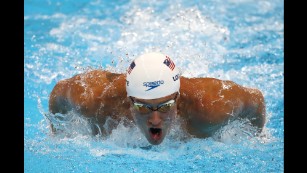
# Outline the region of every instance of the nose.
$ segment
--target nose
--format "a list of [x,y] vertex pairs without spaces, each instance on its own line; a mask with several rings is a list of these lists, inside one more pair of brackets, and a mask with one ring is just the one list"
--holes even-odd
[[161,124],[162,120],[160,116],[158,111],[153,111],[151,116],[149,120],[148,119],[149,126],[155,126],[153,127],[158,126]]

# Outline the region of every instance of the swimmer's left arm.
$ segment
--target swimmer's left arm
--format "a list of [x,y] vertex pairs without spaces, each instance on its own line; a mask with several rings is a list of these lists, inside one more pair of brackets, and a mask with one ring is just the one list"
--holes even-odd
[[[246,118],[250,121],[252,125],[256,127],[261,131],[265,123],[265,104],[264,97],[261,91],[258,89],[246,87],[243,86],[231,81],[220,80],[220,90],[219,95],[223,98],[220,103],[221,103],[221,107],[224,107],[226,112],[230,113],[233,117]],[[232,111],[231,113],[228,111]]]
[[195,128],[197,126],[205,128],[209,126],[214,126],[224,124],[230,119],[239,117],[244,118],[248,118],[254,126],[258,127],[261,132],[265,122],[265,107],[264,98],[261,92],[257,89],[252,89],[236,84],[235,82],[222,80],[211,78],[181,78],[181,88],[180,92],[181,94],[178,107],[180,113],[183,118],[187,119],[187,122],[191,122],[190,126]]
[[[256,127],[261,131],[264,125],[265,121],[265,104],[264,97],[261,91],[257,89],[245,87],[236,83],[232,81],[222,81],[221,79],[221,90],[220,95],[223,96],[222,102],[224,102],[226,110],[234,110],[235,112],[234,117],[246,118],[250,121],[252,125]],[[228,106],[228,109],[226,105],[233,105],[229,107]],[[228,101],[231,104],[227,104]]]
[[247,92],[245,96],[246,101],[245,102],[247,113],[246,115],[242,114],[243,117],[247,117],[250,121],[252,125],[258,127],[261,132],[266,120],[266,113],[265,100],[263,95],[261,91],[257,89],[251,88],[246,88]]

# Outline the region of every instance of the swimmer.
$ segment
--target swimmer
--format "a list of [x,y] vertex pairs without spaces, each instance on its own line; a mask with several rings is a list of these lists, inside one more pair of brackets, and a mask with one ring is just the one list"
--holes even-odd
[[[231,121],[237,119],[248,119],[252,125],[256,127],[259,133],[262,131],[265,121],[265,103],[263,95],[258,89],[244,87],[231,81],[223,80],[212,78],[189,78],[181,76],[178,68],[170,57],[161,53],[152,52],[143,54],[132,61],[125,74],[119,74],[101,70],[95,70],[76,75],[71,78],[59,81],[55,86],[50,94],[49,103],[49,111],[54,114],[59,113],[64,115],[70,111],[74,111],[79,114],[90,120],[93,127],[93,135],[97,135],[99,131],[106,135],[104,125],[109,117],[118,122],[122,117],[136,124],[149,142],[154,145],[160,144],[168,133],[172,124],[177,117],[183,120],[181,126],[188,134],[198,138],[204,138],[212,136],[216,131]],[[57,133],[57,129],[51,123],[51,129],[53,133]]]

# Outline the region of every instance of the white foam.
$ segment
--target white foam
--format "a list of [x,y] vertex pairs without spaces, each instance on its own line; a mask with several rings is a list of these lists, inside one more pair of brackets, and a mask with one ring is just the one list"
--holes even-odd
[[[26,80],[34,81],[31,85],[41,84],[50,86],[50,88],[34,91],[34,96],[39,95],[39,103],[38,107],[41,114],[48,111],[42,109],[48,101],[48,94],[51,88],[50,84],[84,71],[89,66],[97,66],[106,65],[105,69],[115,72],[124,72],[131,60],[142,53],[154,50],[161,51],[171,55],[176,64],[181,70],[183,75],[189,77],[213,77],[234,81],[245,86],[250,86],[261,89],[265,96],[271,100],[283,100],[283,94],[283,67],[283,63],[271,64],[264,63],[253,65],[246,63],[242,68],[224,69],[224,65],[228,63],[242,63],[246,60],[257,61],[250,58],[259,58],[259,52],[271,52],[275,49],[281,50],[283,46],[282,38],[277,38],[266,44],[249,44],[253,37],[260,32],[271,31],[279,34],[283,34],[283,23],[271,17],[252,26],[240,27],[231,32],[227,25],[209,14],[227,12],[226,6],[219,6],[225,1],[217,1],[213,6],[204,6],[205,10],[195,7],[184,7],[180,1],[173,1],[158,12],[153,6],[143,6],[144,1],[130,1],[126,7],[122,7],[125,11],[120,19],[90,18],[84,14],[69,16],[58,13],[50,16],[42,15],[23,17],[27,21],[31,19],[40,19],[53,21],[59,21],[59,25],[54,25],[48,36],[52,38],[40,43],[35,42],[39,39],[36,35],[31,34],[31,46],[39,49],[25,56],[25,72]],[[92,155],[97,156],[116,154],[122,155],[127,154],[138,156],[148,159],[161,159],[158,155],[162,153],[166,160],[175,157],[168,154],[173,153],[184,154],[189,144],[195,144],[195,151],[202,149],[212,151],[212,147],[202,145],[212,142],[211,138],[207,139],[190,139],[179,126],[174,126],[161,145],[152,147],[147,153],[138,148],[149,146],[148,142],[136,126],[127,127],[120,123],[107,138],[99,139],[96,144],[96,138],[89,138],[89,127],[87,122],[74,114],[69,114],[66,118],[68,123],[58,121],[59,128],[65,129],[71,134],[52,139],[61,143],[67,143],[71,142],[89,148]],[[220,141],[230,144],[244,140],[248,141],[256,139],[250,136],[255,131],[245,122],[234,122],[221,129],[220,136]],[[272,129],[265,127],[259,139],[262,143],[271,142],[274,138],[271,134]],[[274,7],[268,2],[254,2],[260,4],[261,14],[269,11]],[[232,38],[249,46],[244,48],[230,48],[225,45],[230,42],[237,42]],[[44,120],[39,126],[41,131],[46,132],[49,127]],[[38,141],[27,140],[27,147],[43,144]],[[246,21],[251,22],[263,19],[256,16],[246,17]],[[247,3],[252,2],[249,0],[231,1],[235,4]],[[238,59],[225,56],[232,53],[240,55]],[[181,145],[182,139],[189,138],[187,145]],[[271,116],[278,116],[273,112],[268,112],[268,122]],[[160,1],[147,1],[153,5],[159,5]],[[168,149],[178,150],[178,152],[164,152]],[[37,127],[30,124],[26,122],[26,127]],[[45,148],[47,153],[53,150]],[[246,37],[233,38],[241,35]],[[268,103],[270,109],[273,103]],[[74,122],[68,118],[75,118]],[[221,152],[217,157],[222,157]],[[223,145],[218,143],[213,145]],[[54,37],[56,41],[52,41]]]

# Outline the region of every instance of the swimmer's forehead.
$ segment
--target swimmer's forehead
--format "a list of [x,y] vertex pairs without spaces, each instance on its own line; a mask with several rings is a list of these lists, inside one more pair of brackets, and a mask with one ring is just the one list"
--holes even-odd
[[164,97],[153,99],[144,99],[133,97],[132,97],[136,102],[145,103],[154,103],[152,104],[157,103],[162,103],[168,101],[172,99],[174,99],[174,98],[177,93],[178,92],[176,92],[172,94]]

